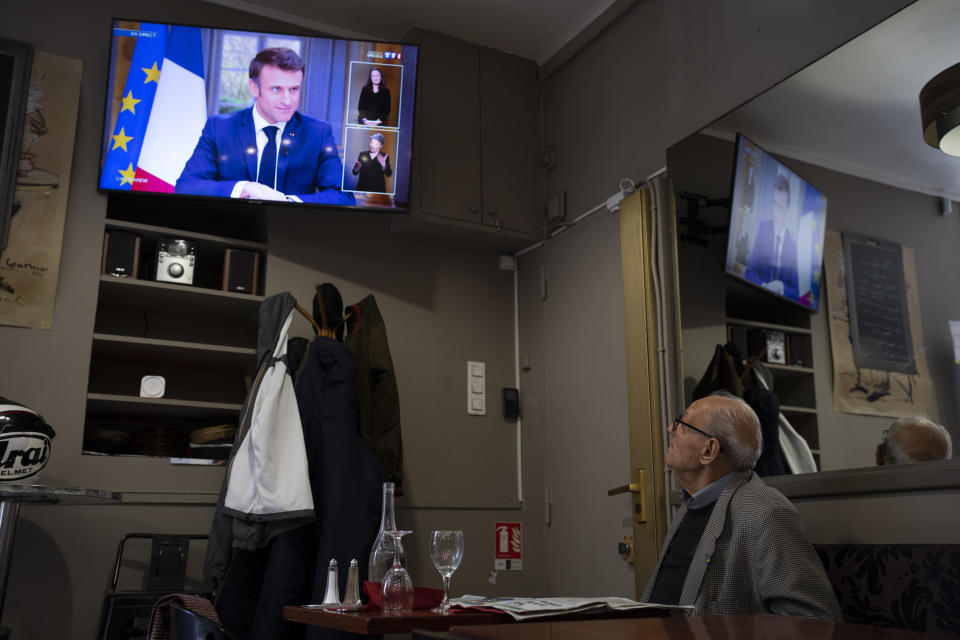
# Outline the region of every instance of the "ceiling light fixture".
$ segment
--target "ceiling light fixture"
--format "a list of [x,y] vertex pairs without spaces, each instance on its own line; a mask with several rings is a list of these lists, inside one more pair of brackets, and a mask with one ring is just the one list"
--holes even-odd
[[927,82],[921,90],[919,96],[924,139],[930,145],[950,155],[960,156],[960,64],[956,64],[944,70]]

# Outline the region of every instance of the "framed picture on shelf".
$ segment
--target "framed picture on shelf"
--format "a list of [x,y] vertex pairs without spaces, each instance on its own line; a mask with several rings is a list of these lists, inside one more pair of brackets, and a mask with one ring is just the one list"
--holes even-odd
[[786,356],[787,352],[785,336],[784,332],[778,331],[766,330],[764,333],[766,344],[766,362],[772,363],[785,365],[789,363]]

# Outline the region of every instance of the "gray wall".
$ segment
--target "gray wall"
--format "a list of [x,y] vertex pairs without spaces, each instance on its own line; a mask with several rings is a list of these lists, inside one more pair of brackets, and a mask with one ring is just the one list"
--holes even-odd
[[[761,0],[718,2],[707,0],[647,0],[636,4],[543,82],[546,145],[555,149],[556,166],[548,173],[546,196],[566,192],[569,220],[603,202],[617,190],[621,177],[641,180],[666,164],[666,148],[876,23],[909,2],[898,0],[851,5],[819,0],[803,3],[772,3]],[[622,290],[613,285],[621,278],[608,252],[619,254],[619,227],[607,219],[585,230],[576,229],[561,238],[565,248],[554,252],[555,260],[574,253],[582,271],[574,281],[583,302],[591,304],[589,315],[580,309],[544,315],[535,301],[521,301],[521,321],[536,326],[546,336],[581,335],[596,348],[584,349],[578,341],[543,341],[538,349],[529,350],[522,335],[520,351],[531,354],[531,370],[542,366],[547,372],[536,387],[549,402],[572,404],[577,397],[596,408],[587,425],[579,411],[552,411],[550,405],[538,416],[548,437],[559,433],[558,441],[548,446],[547,467],[552,475],[554,459],[581,462],[560,472],[579,475],[575,489],[553,495],[553,512],[579,513],[590,520],[591,531],[573,556],[578,564],[602,573],[610,589],[627,589],[617,568],[615,533],[622,531],[621,512],[604,492],[630,476],[625,453],[612,448],[627,439],[624,358],[612,355],[607,346],[624,341]],[[548,576],[554,593],[578,593],[583,576],[567,570],[568,551],[548,554]],[[552,375],[552,363],[575,363],[577,375]],[[547,530],[546,545],[552,552],[555,541],[569,541],[568,532]],[[596,455],[583,441],[602,440],[611,447]],[[598,455],[607,463],[603,473],[591,473]],[[521,261],[521,272],[539,267],[534,258]],[[586,316],[610,319],[601,323],[585,324]],[[583,433],[582,439],[559,440],[569,433]],[[552,249],[542,251],[549,272]],[[540,313],[539,325],[523,316]],[[593,299],[596,291],[603,292],[603,300]]]
[[[934,388],[928,417],[945,425],[956,439],[960,439],[960,381],[947,321],[960,317],[960,299],[944,293],[951,290],[954,274],[960,272],[960,255],[955,248],[960,229],[960,217],[940,215],[938,198],[884,185],[788,158],[779,159],[829,196],[827,229],[849,231],[888,241],[895,241],[914,250],[924,348]],[[725,279],[721,268],[725,237],[720,235],[716,247],[708,248],[682,243],[680,251],[681,294],[685,376],[698,379],[709,363],[715,344],[725,342]],[[822,470],[831,470],[874,465],[874,447],[880,440],[880,433],[894,419],[841,413],[834,410],[832,363],[828,328],[829,299],[810,319],[814,337],[814,362]],[[668,151],[669,168],[677,188],[719,198],[729,194],[734,149],[732,142],[697,134],[677,144]],[[725,224],[724,215],[712,215],[712,222]]]
[[[542,402],[535,415],[525,414],[525,426],[545,425],[542,444],[544,461],[543,490],[531,487],[530,500],[548,499],[552,502],[550,525],[545,528],[545,553],[549,568],[546,577],[550,593],[583,596],[604,594],[634,597],[633,572],[616,552],[618,542],[632,533],[631,501],[629,494],[607,497],[606,490],[629,482],[629,459],[623,295],[619,245],[619,218],[615,215],[599,215],[544,248],[521,257],[521,361],[531,363],[521,380],[526,396],[537,395]],[[541,268],[546,280],[546,299],[541,298],[540,278]]]
[[838,3],[827,0],[812,0],[802,3],[773,3],[762,0],[723,1],[701,0],[645,0],[637,4],[544,82],[546,144],[557,148],[557,166],[548,180],[547,196],[566,190],[570,211],[582,213],[614,192],[621,177],[641,179],[665,165],[665,149],[697,130],[910,3],[906,0],[885,0],[868,3]]

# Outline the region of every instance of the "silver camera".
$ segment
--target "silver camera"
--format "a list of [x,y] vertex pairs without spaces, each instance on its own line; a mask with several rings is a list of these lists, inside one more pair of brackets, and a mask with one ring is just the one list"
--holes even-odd
[[156,280],[161,281],[192,285],[193,281],[196,257],[196,245],[189,241],[178,239],[160,239],[158,243]]

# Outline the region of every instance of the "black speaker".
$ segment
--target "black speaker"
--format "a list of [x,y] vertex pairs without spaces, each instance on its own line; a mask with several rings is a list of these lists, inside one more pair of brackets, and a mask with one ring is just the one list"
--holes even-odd
[[139,274],[140,250],[141,242],[139,235],[133,232],[118,230],[105,231],[101,269],[102,273],[120,277],[126,277],[137,278]]
[[224,263],[222,283],[222,290],[243,293],[256,294],[258,288],[259,268],[259,254],[255,252],[235,249],[226,249],[224,256]]

